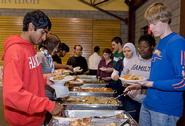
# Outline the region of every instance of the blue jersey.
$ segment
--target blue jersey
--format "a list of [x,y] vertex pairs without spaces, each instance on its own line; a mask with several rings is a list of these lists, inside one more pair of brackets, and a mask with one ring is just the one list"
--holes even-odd
[[169,115],[178,116],[178,117],[182,115],[183,111],[183,92],[185,89],[185,39],[181,36],[175,33],[172,33],[160,40],[153,54],[151,67],[150,78],[149,80],[153,81],[153,87],[148,89],[147,94],[147,96],[144,101],[144,106],[149,109],[158,112],[163,113]]

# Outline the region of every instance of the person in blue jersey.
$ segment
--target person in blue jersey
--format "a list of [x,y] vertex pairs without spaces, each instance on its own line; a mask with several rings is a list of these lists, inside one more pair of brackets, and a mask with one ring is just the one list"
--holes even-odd
[[147,87],[147,94],[142,105],[140,113],[140,121],[139,119],[140,126],[176,126],[177,122],[183,113],[183,93],[185,90],[185,39],[178,34],[172,31],[170,27],[171,17],[171,13],[168,7],[162,3],[154,3],[148,7],[144,15],[149,24],[149,27],[155,37],[160,37],[160,40],[154,51],[152,58],[151,68],[149,80],[145,82],[141,82],[137,85],[133,85],[129,86],[124,91],[127,92],[141,88],[141,85]]

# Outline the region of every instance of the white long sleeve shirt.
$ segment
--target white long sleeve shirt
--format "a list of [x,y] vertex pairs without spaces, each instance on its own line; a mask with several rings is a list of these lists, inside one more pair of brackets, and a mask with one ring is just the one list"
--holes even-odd
[[98,65],[101,59],[102,58],[98,55],[99,54],[95,52],[89,57],[88,62],[88,68],[92,70],[97,70],[98,69]]

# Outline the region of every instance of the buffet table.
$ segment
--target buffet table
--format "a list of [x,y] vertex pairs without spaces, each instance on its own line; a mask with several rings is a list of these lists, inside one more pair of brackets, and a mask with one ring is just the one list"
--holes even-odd
[[68,82],[64,85],[69,87],[69,96],[64,98],[59,99],[58,102],[66,106],[66,108],[64,112],[61,116],[52,118],[49,124],[49,126],[136,126],[138,125],[135,120],[131,117],[129,113],[125,112],[124,110],[120,110],[120,106],[121,106],[120,102],[114,96],[115,92],[111,89],[106,88],[107,83],[100,82],[97,80],[95,76],[85,75],[81,75],[77,78],[82,80],[84,84],[74,83],[71,86]]

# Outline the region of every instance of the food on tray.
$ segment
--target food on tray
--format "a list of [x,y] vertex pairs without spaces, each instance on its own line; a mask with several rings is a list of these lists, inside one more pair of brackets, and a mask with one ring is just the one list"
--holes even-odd
[[58,74],[54,74],[53,76],[53,80],[60,80],[64,79],[64,77]]
[[121,118],[126,118],[124,114],[122,113],[119,114],[118,115],[117,113],[116,118],[123,119]]
[[130,74],[126,75],[125,75],[121,78],[124,78],[126,80],[140,80],[144,78],[141,76]]
[[61,75],[62,76],[66,76],[70,74],[71,73],[73,72],[70,70],[62,69],[58,69],[54,71],[53,76]]
[[61,73],[60,71],[59,73],[60,69],[59,71],[52,73],[52,76],[53,80],[62,80],[64,77]]
[[69,126],[92,126],[91,123],[91,118],[81,118],[83,119],[79,119],[72,121],[71,121]]
[[114,91],[110,88],[103,88],[105,87],[97,88],[93,88],[89,87],[85,88],[84,86],[84,88],[80,87],[75,87],[74,86],[73,91],[82,92],[112,92]]
[[118,101],[112,97],[101,97],[91,96],[77,97],[71,97],[73,96],[69,97],[67,100],[67,103],[74,104],[105,104],[118,105]]
[[83,84],[83,80],[82,80],[78,78],[75,79],[70,81],[69,80],[69,84]]
[[117,124],[113,122],[114,123],[111,123],[107,125],[104,126],[117,126]]
[[54,74],[62,74],[65,69],[58,69],[54,71]]

